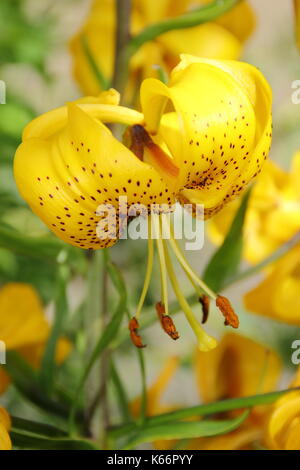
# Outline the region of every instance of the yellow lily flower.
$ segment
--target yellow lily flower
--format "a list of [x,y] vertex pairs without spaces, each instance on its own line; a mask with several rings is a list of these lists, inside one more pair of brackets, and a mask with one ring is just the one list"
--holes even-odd
[[11,440],[9,434],[9,433],[11,426],[11,422],[10,417],[6,410],[2,407],[0,407],[0,450],[11,450],[12,446]]
[[[281,363],[275,351],[265,349],[261,344],[242,336],[234,334],[227,334],[222,339],[217,348],[207,354],[196,351],[195,365],[196,377],[200,400],[205,403],[213,402],[223,399],[254,395],[258,393],[268,393],[276,387],[281,371]],[[267,405],[253,408],[245,423],[235,431],[221,436],[193,439],[188,443],[186,449],[197,450],[236,450],[249,449],[253,443],[258,442],[262,443],[265,438],[265,428],[269,417],[270,409]],[[147,394],[148,398],[147,415],[152,416],[176,409],[176,406],[162,405],[161,399],[168,385],[173,378],[179,364],[177,358],[171,357],[166,363],[158,378],[149,389]],[[158,449],[171,449],[175,441],[158,441],[153,444]],[[132,405],[133,414],[136,417],[140,408],[140,398],[136,398]],[[236,412],[228,414],[232,417]]]
[[[296,391],[287,394],[279,399],[274,406],[268,423],[267,436],[266,438],[269,448],[273,450],[300,450],[300,393]],[[300,386],[300,369],[298,368],[296,375],[290,386],[292,388]]]
[[[8,283],[1,288],[0,293],[0,339],[5,345],[7,351],[12,350],[17,352],[34,367],[36,368],[40,365],[45,345],[50,333],[50,326],[46,319],[41,302],[37,293],[31,285],[23,283]],[[63,362],[70,352],[71,346],[68,340],[61,338],[58,343],[56,353],[56,360],[58,364]],[[0,366],[0,394],[4,393],[11,381],[9,376],[5,369],[5,366]]]
[[[232,61],[216,61],[182,54],[180,63],[172,72],[169,86],[155,79],[146,79],[141,85],[141,102],[147,129],[151,135],[159,135],[165,143],[174,159],[175,164],[180,168],[179,183],[182,188],[178,195],[179,200],[184,203],[203,204],[205,217],[210,217],[217,212],[227,203],[241,193],[247,184],[259,174],[270,149],[272,134],[272,119],[271,115],[272,97],[270,87],[260,72],[249,64]],[[168,102],[172,104],[176,111],[163,113]]]
[[[256,264],[276,250],[281,245],[293,237],[300,229],[300,196],[299,187],[300,165],[300,152],[297,152],[293,158],[291,168],[289,172],[283,170],[273,162],[269,161],[267,162],[257,180],[249,200],[244,229],[244,258],[251,263]],[[238,200],[227,206],[209,222],[208,231],[210,238],[217,244],[221,243],[230,225],[238,207]]]
[[[202,57],[221,59],[236,59],[240,56],[243,43],[250,35],[254,27],[255,20],[253,11],[247,2],[243,1],[216,21],[208,23],[187,29],[172,31],[160,36],[154,41],[145,44],[133,57],[131,61],[131,79],[129,88],[134,88],[136,81],[151,76],[157,76],[153,65],[157,65],[169,70],[177,64],[181,53],[193,54]],[[114,55],[115,15],[115,2],[111,0],[94,0],[87,19],[81,29],[71,40],[70,47],[73,57],[73,69],[74,75],[84,93],[95,95],[101,91],[100,85],[88,60],[86,53],[86,45],[87,45],[96,63],[108,81],[112,75]],[[180,15],[192,9],[209,3],[211,0],[192,0],[176,2],[176,6],[171,0],[165,0],[158,2],[150,2],[146,0],[135,0],[133,3],[132,20],[131,24],[132,34],[136,34],[149,25],[169,17]]]
[[165,194],[169,192],[168,186],[158,172],[148,164],[139,159],[113,136],[110,131],[100,120],[130,124],[142,122],[143,116],[139,113],[130,109],[117,106],[118,98],[117,92],[111,91],[110,93],[104,92],[98,99],[87,98],[49,112],[31,122],[24,130],[23,142],[17,151],[14,164],[15,178],[21,194],[35,212],[59,238],[70,244],[84,248],[102,248],[113,245],[117,240],[117,236],[98,238],[96,232],[98,222],[106,217],[97,214],[97,208],[102,204],[119,208],[119,196],[126,196],[129,206],[139,202],[148,205],[152,201],[158,204],[165,202]]
[[300,276],[299,265],[300,267],[300,246],[299,244],[273,265],[273,269],[261,283],[253,289],[248,292],[244,297],[244,302],[246,307],[250,312],[269,317],[282,322],[294,325],[300,325],[300,303],[299,298]]
[[[176,200],[193,203],[204,204],[204,217],[209,217],[240,192],[259,172],[269,150],[271,139],[271,92],[263,76],[251,65],[231,61],[212,61],[184,55],[180,64],[173,70],[169,87],[154,78],[143,81],[141,92],[142,113],[118,105],[118,94],[113,90],[103,93],[97,98],[86,98],[45,114],[31,122],[24,130],[22,143],[16,153],[14,164],[15,178],[21,194],[35,212],[58,237],[75,246],[92,249],[103,248],[113,245],[118,239],[130,216],[130,210],[138,204],[144,204],[143,216],[149,214],[149,253],[145,281],[136,315],[130,325],[131,338],[138,347],[143,346],[138,333],[138,319],[149,285],[153,263],[153,228],[157,244],[161,274],[161,302],[157,306],[158,315],[164,329],[175,341],[179,336],[168,314],[168,298],[167,277],[169,277],[181,307],[195,333],[202,350],[210,350],[217,343],[203,331],[194,316],[181,291],[173,269],[164,236],[168,230],[171,235],[170,246],[200,297],[203,292],[212,298],[225,316],[226,325],[238,327],[238,320],[228,301],[210,290],[190,267],[172,234],[166,216]],[[127,124],[123,145],[102,122]],[[174,112],[164,112],[168,100],[174,107]],[[125,213],[120,211],[121,197],[126,198]],[[107,212],[114,210],[112,221]]]

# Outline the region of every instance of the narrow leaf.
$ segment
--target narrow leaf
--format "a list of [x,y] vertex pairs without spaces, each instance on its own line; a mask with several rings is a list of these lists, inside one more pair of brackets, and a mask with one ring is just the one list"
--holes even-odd
[[49,438],[43,437],[30,433],[25,432],[12,428],[10,435],[14,446],[21,449],[32,450],[97,450],[97,448],[92,442],[85,440],[81,440],[62,438]]
[[70,430],[73,433],[74,425],[74,419],[84,385],[95,363],[106,348],[110,345],[117,334],[125,312],[126,311],[127,297],[125,284],[119,271],[110,261],[107,261],[107,268],[113,282],[119,294],[119,301],[117,307],[113,316],[100,337],[92,353],[85,369],[80,379],[75,395],[74,401],[71,410],[69,422]]
[[59,260],[60,256],[64,256],[66,260],[68,260],[72,266],[76,267],[78,272],[78,267],[83,268],[85,265],[82,250],[67,245],[58,239],[51,236],[35,237],[27,236],[17,231],[8,225],[2,222],[0,225],[0,247],[5,248],[17,254],[27,256],[31,258],[37,259],[54,263]]
[[121,380],[118,372],[112,360],[111,361],[111,377],[116,393],[120,411],[122,418],[125,422],[129,422],[132,418],[130,412],[128,402],[129,404],[129,402],[126,391]]
[[52,413],[58,416],[65,418],[68,416],[68,410],[64,403],[54,401],[48,398],[46,394],[41,390],[37,375],[36,373],[26,361],[14,351],[7,351],[7,362],[4,367],[4,369],[10,376],[16,389],[28,400],[33,404],[48,413]]
[[148,26],[137,35],[133,37],[129,44],[129,57],[133,54],[146,42],[152,41],[157,37],[169,31],[193,27],[216,19],[237,5],[242,0],[216,0],[206,5],[202,6],[191,11],[183,15],[166,19],[158,23],[155,23]]
[[109,82],[104,76],[99,66],[96,62],[91,51],[88,43],[87,38],[84,34],[81,38],[81,43],[85,54],[89,64],[101,88],[101,89],[106,90],[109,88]]
[[68,436],[66,432],[53,426],[46,424],[17,417],[12,416],[12,425],[13,429],[17,432],[28,433],[34,434],[45,437],[59,438]]
[[221,246],[215,253],[211,259],[205,270],[203,278],[210,288],[218,292],[222,289],[227,280],[237,272],[240,264],[242,254],[243,242],[243,228],[251,190],[248,190],[243,198],[240,206],[236,214],[229,230]]
[[230,432],[238,428],[244,421],[248,415],[247,411],[240,416],[231,420],[206,420],[195,422],[177,422],[154,425],[140,430],[132,438],[131,437],[123,449],[130,449],[139,444],[146,442],[151,442],[157,440],[188,439],[214,436]]
[[40,375],[41,388],[49,394],[53,391],[56,366],[55,357],[56,359],[56,348],[60,335],[61,337],[65,317],[68,308],[66,294],[66,286],[69,275],[69,269],[65,266],[60,266],[59,269],[57,284],[57,289],[55,307],[55,318],[49,338],[47,342],[41,366]]
[[[199,417],[241,409],[249,408],[254,406],[272,404],[282,396],[288,393],[300,390],[300,387],[291,389],[287,389],[270,393],[262,394],[246,397],[234,398],[206,404],[185,408],[151,417],[147,419],[147,422],[150,426],[167,423],[169,424],[175,421],[191,418],[197,416]],[[134,423],[129,423],[110,430],[110,434],[115,438],[121,437],[127,435],[134,430],[138,426]]]

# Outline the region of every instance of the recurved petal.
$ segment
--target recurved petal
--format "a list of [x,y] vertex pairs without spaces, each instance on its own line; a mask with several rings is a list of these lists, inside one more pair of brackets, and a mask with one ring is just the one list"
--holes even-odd
[[[261,74],[253,66],[233,61],[216,61],[184,55],[179,65],[174,69],[169,87],[154,79],[144,80],[141,91],[141,100],[146,123],[150,132],[155,133],[159,131],[181,171],[180,182],[184,189],[180,194],[180,200],[205,205],[205,216],[210,216],[219,210],[223,205],[241,192],[247,183],[259,173],[263,162],[267,157],[271,140],[271,94],[269,86]],[[164,114],[168,101],[176,111]]]
[[[16,181],[21,194],[33,210],[48,226],[55,234],[65,241],[78,247],[94,249],[111,246],[117,241],[119,225],[126,220],[126,209],[137,203],[145,204],[146,210],[151,203],[163,204],[166,200],[171,203],[174,197],[162,178],[154,168],[138,159],[135,155],[115,138],[105,125],[92,116],[99,111],[98,105],[88,104],[78,105],[69,104],[67,117],[65,108],[52,112],[61,114],[60,130],[53,135],[52,130],[53,116],[49,113],[38,120],[25,132],[25,137],[15,156],[14,169]],[[112,105],[102,105],[101,110],[108,110],[108,115],[119,116],[119,107]],[[119,214],[119,198],[122,196],[127,198],[122,209],[123,214]],[[140,114],[121,108],[127,115],[134,118]],[[50,123],[50,136],[48,132],[48,123]]]

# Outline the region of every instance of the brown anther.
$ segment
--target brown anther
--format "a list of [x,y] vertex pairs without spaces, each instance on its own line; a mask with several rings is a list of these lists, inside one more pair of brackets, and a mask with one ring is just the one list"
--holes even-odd
[[129,327],[130,335],[131,339],[134,345],[138,348],[143,348],[147,346],[142,343],[142,339],[140,335],[138,334],[139,324],[136,318],[134,316],[129,322],[128,329]]
[[225,326],[229,325],[233,327],[234,328],[238,328],[239,326],[239,319],[234,310],[230,302],[226,297],[218,295],[216,300],[216,304],[224,316],[225,318]]
[[160,166],[163,170],[173,177],[177,177],[179,173],[179,169],[173,162],[169,155],[162,150],[152,139],[148,133],[143,126],[137,124],[127,129],[124,135],[124,139],[127,144],[132,152],[142,161],[144,157],[144,148],[146,147],[149,151],[155,160]]
[[179,334],[176,329],[175,325],[171,317],[170,316],[165,314],[165,309],[164,305],[160,302],[159,301],[156,305],[156,309],[161,325],[163,329],[173,340],[177,340],[179,338]]
[[205,324],[208,318],[209,314],[210,302],[210,297],[204,294],[200,297],[199,296],[199,301],[202,307],[202,311],[203,315],[202,320],[202,324]]

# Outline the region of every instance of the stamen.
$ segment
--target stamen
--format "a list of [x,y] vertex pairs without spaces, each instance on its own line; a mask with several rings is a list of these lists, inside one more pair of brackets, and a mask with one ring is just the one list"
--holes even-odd
[[152,214],[153,220],[153,226],[156,239],[157,247],[158,254],[160,267],[161,283],[161,290],[162,302],[164,306],[166,315],[169,313],[168,308],[168,290],[167,273],[165,255],[162,237],[161,231],[160,220],[160,216],[157,214]]
[[186,273],[195,283],[199,285],[202,290],[210,297],[216,301],[217,295],[201,280],[188,263],[183,254],[177,242],[174,237],[174,235],[167,218],[166,219],[165,214],[162,214],[161,217],[162,222],[163,230],[170,230],[171,237],[169,241],[174,253],[182,267]]
[[143,344],[141,336],[138,334],[139,324],[136,318],[134,317],[133,316],[129,322],[129,323],[128,327],[130,332],[130,336],[133,343],[137,348],[143,348],[147,346]]
[[139,159],[143,160],[144,152],[144,148],[146,147],[155,161],[161,168],[164,171],[170,176],[174,178],[178,177],[179,173],[179,168],[174,164],[172,160],[167,153],[162,150],[158,145],[154,143],[152,139],[142,125],[136,124],[129,129],[131,143],[129,148],[137,155]]
[[202,320],[202,324],[205,324],[208,318],[209,314],[210,303],[210,299],[207,295],[203,294],[203,295],[199,297],[199,301],[202,307],[203,316]]
[[177,340],[179,337],[179,335],[177,331],[174,323],[171,317],[170,316],[165,314],[165,310],[164,305],[160,302],[159,301],[156,305],[156,310],[161,323],[161,325],[163,329],[173,340]]
[[142,291],[139,302],[137,308],[135,318],[139,318],[141,311],[143,307],[146,296],[149,288],[153,266],[154,252],[154,248],[152,236],[152,231],[151,216],[149,216],[148,219],[148,256],[147,265],[144,283]]
[[164,240],[164,245],[166,264],[167,269],[169,277],[173,287],[173,289],[180,305],[187,319],[197,338],[200,351],[208,351],[216,347],[217,343],[215,339],[209,336],[201,327],[197,321],[193,313],[180,288],[172,266],[166,242]]
[[234,310],[230,302],[226,297],[218,295],[216,300],[216,304],[224,316],[225,318],[225,326],[229,325],[233,327],[234,328],[238,328],[239,326],[239,319]]

